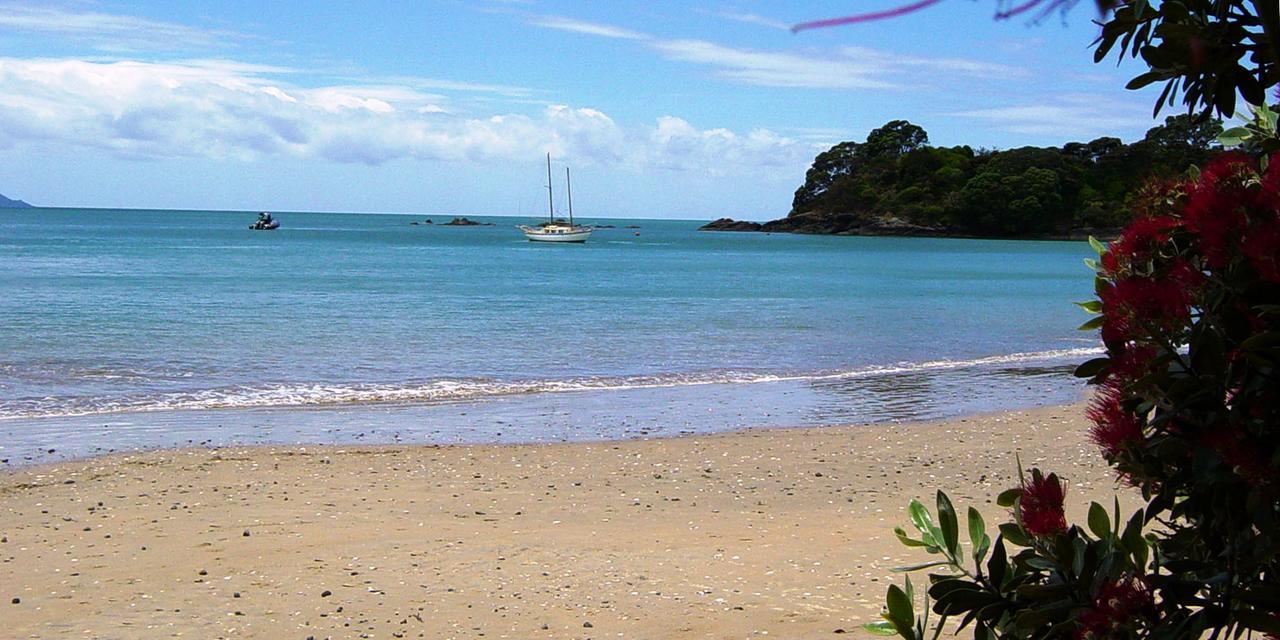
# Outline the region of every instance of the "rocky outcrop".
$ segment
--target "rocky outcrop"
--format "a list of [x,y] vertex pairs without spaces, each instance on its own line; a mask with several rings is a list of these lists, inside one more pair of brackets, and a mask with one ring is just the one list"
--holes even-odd
[[760,231],[762,226],[760,223],[745,221],[736,221],[730,218],[719,218],[699,228],[700,231],[742,231],[746,232],[755,231]]
[[450,221],[441,225],[444,226],[494,226],[493,223],[483,223],[470,220],[465,217],[455,217]]
[[831,213],[809,212],[763,223],[759,223],[722,218],[703,226],[699,230],[716,231],[746,231],[838,235],[901,236],[930,236],[949,235],[945,228],[916,225],[893,217],[870,217],[847,213]]
[[[942,237],[998,237],[994,236],[977,236],[971,233],[964,233],[948,227],[919,225],[891,216],[870,216],[847,213],[806,212],[763,223],[720,218],[699,228],[705,231],[728,231],[857,236]],[[1103,239],[1115,238],[1119,230],[1106,228],[1077,228],[1057,233],[1015,236],[1022,239],[1061,240],[1084,240],[1091,236]]]

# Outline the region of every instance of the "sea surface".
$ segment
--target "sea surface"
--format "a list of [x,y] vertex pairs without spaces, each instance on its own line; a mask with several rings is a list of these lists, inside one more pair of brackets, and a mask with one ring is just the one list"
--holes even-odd
[[1083,242],[833,237],[779,234],[698,232],[695,221],[586,220],[616,227],[598,230],[584,246],[529,243],[514,226],[532,218],[472,218],[494,226],[443,226],[453,216],[281,213],[279,231],[251,232],[252,212],[35,209],[0,211],[0,454],[1,466],[120,450],[193,444],[395,442],[533,442],[647,437],[742,428],[910,420],[1074,401],[1084,390],[1069,370],[1100,351],[1096,336],[1075,330],[1088,317],[1070,303],[1091,297],[1091,274],[1082,262],[1090,250]]

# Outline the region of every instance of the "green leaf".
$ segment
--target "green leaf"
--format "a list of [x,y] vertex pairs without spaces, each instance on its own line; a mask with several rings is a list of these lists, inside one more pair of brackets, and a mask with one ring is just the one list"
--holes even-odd
[[1107,246],[1095,237],[1091,235],[1087,238],[1090,245],[1098,255],[1100,257],[1107,252]]
[[890,585],[886,597],[886,604],[888,611],[885,617],[893,626],[899,635],[908,640],[914,640],[913,627],[915,617],[912,602],[905,592],[896,585]]
[[972,554],[975,564],[980,565],[990,545],[990,539],[985,532],[985,523],[980,513],[974,507],[969,507],[967,513],[967,519],[969,536],[972,547]]
[[1002,534],[996,538],[991,555],[986,565],[988,577],[997,590],[1001,589],[1008,567],[1007,555]]
[[1083,302],[1073,302],[1073,304],[1092,314],[1097,314],[1102,312],[1102,303],[1098,300],[1091,300]]
[[911,547],[922,547],[929,546],[922,541],[910,538],[902,527],[895,527],[894,532],[900,542],[906,546]]
[[1100,539],[1105,539],[1110,537],[1111,533],[1111,524],[1104,507],[1094,501],[1089,508],[1087,520],[1089,529]]
[[876,635],[887,636],[891,636],[896,635],[896,631],[893,625],[886,620],[861,624],[863,630]]
[[1084,378],[1091,378],[1097,375],[1107,367],[1110,363],[1110,359],[1106,357],[1099,357],[1087,361],[1078,366],[1074,372],[1075,377]]
[[1015,487],[1001,492],[997,497],[997,504],[1002,507],[1012,507],[1017,499],[1021,494],[1021,487]]
[[1015,523],[1001,523],[999,527],[1002,537],[1012,544],[1025,547],[1030,546],[1031,542],[1030,538],[1027,536],[1019,525]]
[[1105,321],[1105,316],[1097,316],[1079,326],[1076,330],[1089,331],[1101,328]]
[[1133,515],[1126,525],[1124,532],[1121,536],[1121,544],[1132,556],[1135,567],[1140,571],[1145,570],[1148,554],[1148,544],[1142,534],[1142,528],[1144,521],[1144,513],[1140,510]]
[[894,567],[889,570],[892,572],[905,573],[938,566],[948,566],[952,565],[951,560],[937,560],[913,565],[898,567]]
[[937,511],[944,544],[951,558],[956,558],[959,550],[958,527],[957,516],[953,504],[943,491],[939,490],[936,495]]
[[925,507],[916,499],[912,499],[909,505],[909,512],[913,525],[922,533],[923,541],[928,546],[941,548],[943,546],[942,533],[934,523],[931,515]]
[[1133,90],[1139,89],[1159,80],[1166,79],[1164,72],[1154,71],[1149,71],[1135,77],[1126,84],[1126,89]]

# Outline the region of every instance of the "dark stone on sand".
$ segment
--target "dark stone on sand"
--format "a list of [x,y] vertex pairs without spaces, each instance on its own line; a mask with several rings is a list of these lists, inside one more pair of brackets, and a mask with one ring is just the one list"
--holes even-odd
[[247,528],[245,531],[244,529],[242,536],[245,537],[250,537],[251,535],[250,531]]
[[21,603],[21,599],[17,597],[13,597],[10,603],[16,605]]
[[242,595],[238,592],[234,592],[233,594],[233,598],[240,598],[241,596]]
[[332,595],[331,591],[327,590],[325,590],[321,592],[320,597],[325,598],[323,597],[328,597]]
[[586,628],[592,628],[593,626],[591,622],[588,621],[583,623],[583,627]]
[[208,574],[207,570],[203,570],[203,569],[198,572],[198,575],[204,576],[208,575]]

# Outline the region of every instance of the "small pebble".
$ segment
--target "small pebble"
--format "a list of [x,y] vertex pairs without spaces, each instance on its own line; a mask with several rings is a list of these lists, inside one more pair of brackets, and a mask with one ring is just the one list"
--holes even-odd
[[12,598],[11,603],[16,605],[21,603],[19,602],[21,602],[20,598],[16,597]]
[[323,598],[324,597],[328,597],[332,595],[330,590],[325,590],[319,595]]

